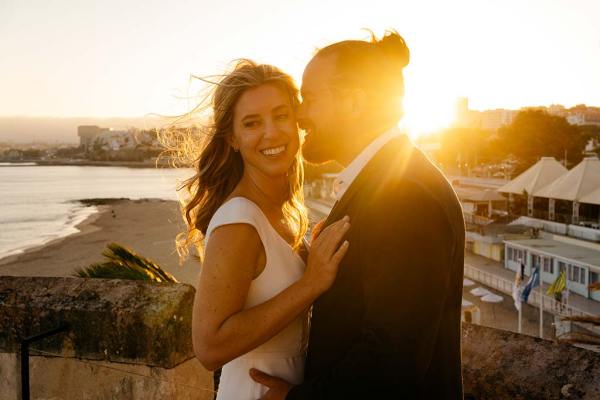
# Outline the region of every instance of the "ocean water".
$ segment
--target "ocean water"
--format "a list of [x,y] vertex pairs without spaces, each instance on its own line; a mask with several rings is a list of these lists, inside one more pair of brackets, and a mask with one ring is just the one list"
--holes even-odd
[[20,253],[29,248],[42,245],[52,240],[78,232],[75,226],[97,211],[97,207],[81,205],[77,200],[93,198],[124,198],[137,199],[144,198],[177,199],[176,188],[181,181],[191,175],[191,170],[179,169],[165,169],[85,166],[40,166],[25,164],[0,163],[0,258]]

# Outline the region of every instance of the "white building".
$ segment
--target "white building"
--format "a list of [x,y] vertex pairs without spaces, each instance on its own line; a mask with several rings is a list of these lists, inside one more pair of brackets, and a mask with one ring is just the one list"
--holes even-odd
[[523,260],[526,275],[530,276],[534,268],[540,267],[540,276],[546,287],[554,282],[561,271],[566,271],[568,290],[587,298],[600,301],[600,291],[590,291],[588,285],[600,281],[600,244],[586,243],[555,235],[544,234],[538,238],[510,240],[505,240],[505,268],[516,272],[520,266],[519,260]]
[[103,132],[96,136],[94,140],[95,142],[100,144],[102,149],[116,151],[126,149],[131,149],[135,148],[136,144],[135,135],[133,131],[124,131],[108,130],[110,131]]

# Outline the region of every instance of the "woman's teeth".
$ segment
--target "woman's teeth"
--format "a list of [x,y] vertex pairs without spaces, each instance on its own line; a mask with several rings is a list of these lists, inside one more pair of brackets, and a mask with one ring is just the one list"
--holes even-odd
[[263,153],[265,155],[270,156],[277,155],[281,153],[285,150],[285,146],[280,146],[278,147],[270,148],[262,150],[261,153]]

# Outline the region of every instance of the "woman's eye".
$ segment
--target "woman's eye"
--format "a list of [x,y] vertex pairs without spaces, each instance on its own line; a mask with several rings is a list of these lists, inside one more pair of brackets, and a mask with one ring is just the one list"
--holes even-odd
[[260,122],[255,120],[256,121],[247,121],[243,123],[244,127],[250,129],[255,128],[259,126]]
[[276,115],[276,119],[279,120],[286,120],[289,116],[289,114],[287,113],[284,113]]

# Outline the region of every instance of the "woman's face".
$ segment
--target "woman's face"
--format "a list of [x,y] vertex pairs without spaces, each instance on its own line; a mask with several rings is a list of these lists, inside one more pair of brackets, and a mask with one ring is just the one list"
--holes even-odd
[[241,95],[234,108],[233,131],[232,145],[239,150],[244,162],[244,167],[250,171],[258,172],[271,177],[284,177],[290,168],[299,149],[299,137],[295,114],[289,97],[285,91],[273,84],[264,84],[247,90]]

